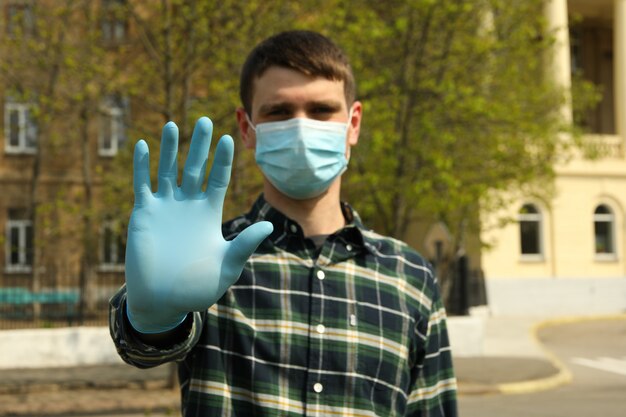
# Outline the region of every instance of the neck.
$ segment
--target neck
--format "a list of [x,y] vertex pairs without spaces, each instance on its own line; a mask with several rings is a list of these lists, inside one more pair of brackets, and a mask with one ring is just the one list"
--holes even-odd
[[312,199],[300,200],[291,199],[278,191],[273,185],[266,180],[264,187],[264,196],[266,201],[272,206],[284,214],[298,223],[302,228],[305,236],[327,235],[331,234],[340,229],[345,225],[345,220],[341,208],[339,196],[340,180],[335,181],[328,190],[321,195]]

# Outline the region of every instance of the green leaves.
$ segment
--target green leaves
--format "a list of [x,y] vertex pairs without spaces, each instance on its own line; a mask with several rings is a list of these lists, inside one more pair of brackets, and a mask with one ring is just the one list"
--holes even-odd
[[[360,169],[348,171],[347,191],[368,222],[381,231],[406,239],[406,224],[417,218],[455,222],[448,225],[454,235],[461,236],[462,216],[476,216],[479,205],[495,190],[510,191],[552,177],[554,163],[566,149],[561,142],[559,134],[571,132],[572,128],[561,117],[561,107],[565,102],[567,92],[545,79],[544,57],[550,54],[553,43],[542,16],[542,3],[538,0],[520,2],[443,0],[439,1],[398,1],[385,8],[359,1],[350,2],[351,19],[372,30],[362,30],[358,37],[341,37],[341,44],[357,59],[354,67],[359,85],[359,96],[364,103],[364,119],[360,146],[354,150]],[[334,15],[328,14],[325,19],[333,21]]]

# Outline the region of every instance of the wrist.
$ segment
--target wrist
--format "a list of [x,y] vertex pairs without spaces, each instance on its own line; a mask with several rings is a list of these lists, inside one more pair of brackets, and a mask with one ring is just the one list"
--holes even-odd
[[161,317],[153,315],[149,316],[145,314],[133,314],[127,300],[126,309],[126,316],[129,323],[134,330],[139,333],[149,335],[154,335],[169,332],[175,329],[183,323],[189,313],[182,313],[179,315],[173,315],[169,317]]
[[142,333],[134,329],[129,322],[127,314],[125,319],[127,328],[127,332],[131,333],[133,338],[142,343],[159,349],[173,349],[174,347],[183,343],[190,337],[194,323],[194,313],[189,313],[178,327],[166,332],[150,334],[148,333]]

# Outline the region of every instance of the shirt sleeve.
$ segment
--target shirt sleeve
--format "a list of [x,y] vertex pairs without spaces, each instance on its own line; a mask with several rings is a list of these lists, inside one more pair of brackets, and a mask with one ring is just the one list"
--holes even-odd
[[446,323],[446,314],[437,288],[435,288],[433,300],[428,321],[425,325],[416,327],[417,336],[424,342],[418,354],[418,360],[412,371],[412,384],[407,404],[407,415],[414,417],[457,417],[457,385],[454,373],[452,357]]
[[144,343],[135,336],[126,315],[126,289],[125,284],[109,301],[109,330],[119,355],[126,362],[139,368],[151,368],[169,362],[183,360],[199,340],[203,323],[202,315],[198,312],[194,312],[189,315],[183,324],[189,326],[189,333],[187,338],[169,347],[159,348]]

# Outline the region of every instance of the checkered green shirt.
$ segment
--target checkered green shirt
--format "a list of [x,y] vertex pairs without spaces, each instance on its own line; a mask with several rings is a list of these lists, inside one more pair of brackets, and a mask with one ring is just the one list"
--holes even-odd
[[342,205],[348,225],[327,238],[320,250],[310,239],[304,238],[301,227],[267,204],[261,196],[249,213],[224,224],[225,239],[231,239],[252,223],[265,219],[273,223],[274,231],[248,261],[240,278],[215,305],[206,311],[188,316],[189,336],[185,341],[168,349],[159,349],[143,344],[134,337],[125,316],[125,287],[112,298],[110,313],[111,333],[121,357],[137,367],[149,367],[178,359],[182,396],[182,414],[186,416],[457,416],[456,385],[446,327],[446,320],[436,281],[429,266],[420,255],[400,241],[379,235],[363,227],[357,214],[347,205]]

